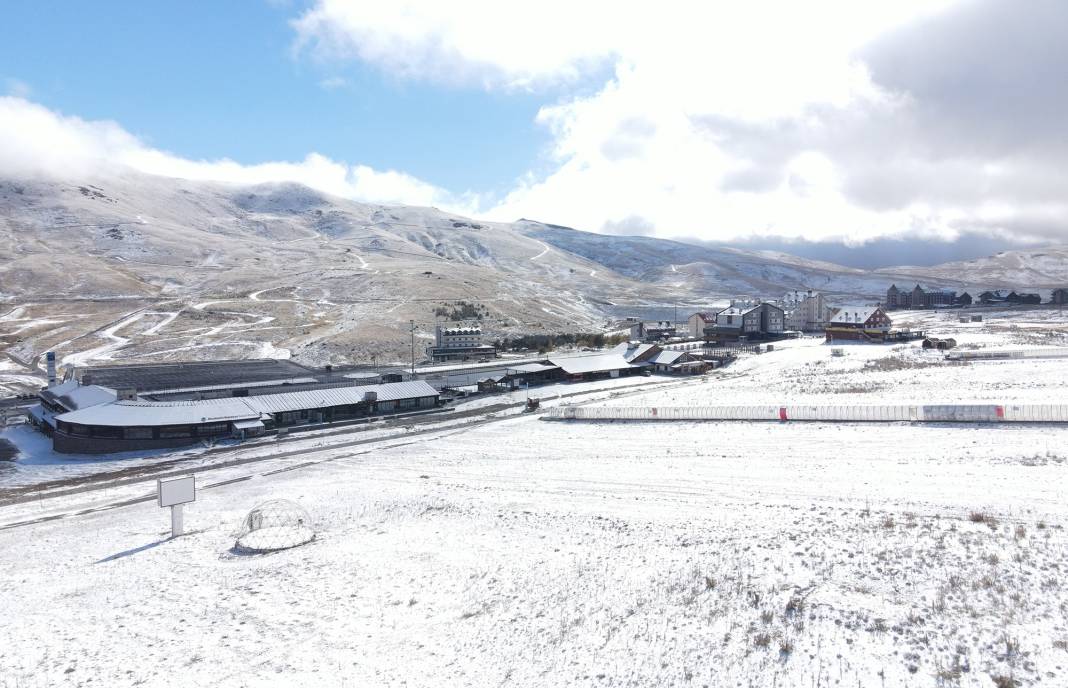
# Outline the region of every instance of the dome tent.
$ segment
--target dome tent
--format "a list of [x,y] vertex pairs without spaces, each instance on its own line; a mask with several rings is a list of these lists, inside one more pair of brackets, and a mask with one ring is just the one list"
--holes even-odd
[[239,553],[263,553],[286,549],[302,545],[314,540],[315,534],[309,515],[302,507],[288,500],[279,499],[266,501],[252,509],[242,522],[233,550]]

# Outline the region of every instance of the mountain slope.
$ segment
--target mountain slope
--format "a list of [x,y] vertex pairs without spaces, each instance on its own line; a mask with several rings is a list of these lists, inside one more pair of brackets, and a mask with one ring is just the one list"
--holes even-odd
[[113,176],[68,181],[0,179],[0,347],[19,361],[28,361],[53,348],[69,363],[93,360],[196,358],[290,354],[310,363],[407,359],[410,355],[409,321],[416,323],[418,351],[428,343],[435,324],[454,312],[479,318],[491,338],[523,333],[603,330],[634,309],[673,303],[701,304],[738,294],[774,297],[793,289],[821,289],[839,301],[878,298],[890,283],[919,281],[950,286],[987,281],[1053,283],[1068,274],[1066,249],[929,268],[902,268],[869,272],[773,252],[704,247],[654,238],[598,235],[529,220],[507,223],[476,221],[432,208],[381,206],[333,197],[296,184],[245,186],[171,179],[129,172]]
[[778,297],[788,290],[812,288],[845,298],[865,297],[876,298],[884,292],[895,272],[876,273],[769,251],[756,251],[727,248],[712,248],[650,237],[598,235],[558,226],[524,220],[515,224],[519,231],[564,250],[602,264],[626,276],[668,289],[689,291],[717,296],[746,295]]
[[1068,283],[1068,246],[1055,246],[1041,249],[1004,251],[989,257],[964,261],[957,261],[929,267],[901,267],[875,272],[880,275],[892,272],[898,275],[909,275],[921,280],[938,279],[973,285],[979,285],[985,288],[1011,288],[1024,289],[1065,287]]

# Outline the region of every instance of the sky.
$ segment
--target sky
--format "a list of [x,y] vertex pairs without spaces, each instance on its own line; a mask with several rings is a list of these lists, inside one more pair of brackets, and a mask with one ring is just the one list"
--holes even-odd
[[1068,4],[1058,0],[771,1],[570,2],[295,0],[238,3],[15,3],[5,6],[0,27],[0,175],[70,177],[133,168],[153,174],[244,183],[294,181],[359,201],[427,205],[490,220],[536,219],[602,233],[639,234],[818,254],[826,249],[847,262],[871,262],[896,250],[937,244],[939,257],[973,257],[1003,246],[1068,242],[1068,87],[1068,44],[1059,33],[1068,23]]

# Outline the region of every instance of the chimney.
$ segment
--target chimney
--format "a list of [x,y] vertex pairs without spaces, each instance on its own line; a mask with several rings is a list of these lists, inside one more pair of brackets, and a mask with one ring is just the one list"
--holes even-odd
[[56,385],[56,369],[55,352],[50,351],[46,353],[46,360],[48,384],[49,387]]

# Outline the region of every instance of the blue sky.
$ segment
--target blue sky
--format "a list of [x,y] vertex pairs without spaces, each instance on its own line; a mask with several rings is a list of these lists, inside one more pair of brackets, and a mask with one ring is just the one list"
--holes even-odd
[[[520,175],[538,164],[550,139],[547,130],[534,122],[538,108],[554,94],[502,93],[453,88],[403,79],[357,61],[337,64],[293,53],[294,32],[289,23],[302,9],[300,5],[259,2],[29,2],[8,4],[4,12],[6,28],[0,30],[0,78],[15,79],[29,87],[31,99],[54,110],[92,120],[112,119],[150,145],[193,159],[229,158],[245,164],[302,158],[312,151],[382,169],[398,169],[453,192],[504,193]],[[344,81],[343,85],[329,86],[330,79]]]
[[783,247],[834,243],[884,253],[879,247],[918,241],[978,246],[1068,242],[1068,92],[1059,87],[1068,64],[1061,28],[1068,22],[1068,2],[1036,0],[1023,10],[1005,0],[900,0],[860,4],[852,0],[666,0],[662,5],[614,0],[511,2],[496,0],[248,0],[241,2],[8,2],[0,29],[0,174],[44,174],[66,178],[128,166],[152,174],[244,184],[291,181],[363,202],[427,205],[492,221],[531,218],[592,231]]

